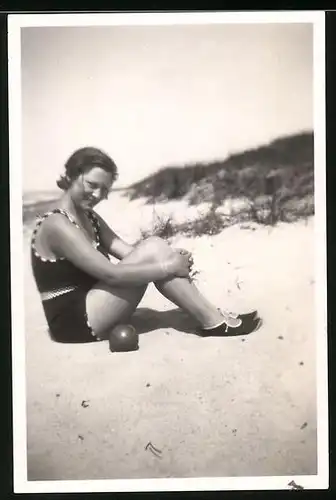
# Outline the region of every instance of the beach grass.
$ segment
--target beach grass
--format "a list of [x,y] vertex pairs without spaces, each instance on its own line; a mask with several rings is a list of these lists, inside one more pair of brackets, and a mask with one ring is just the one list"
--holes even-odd
[[[196,206],[202,203],[210,205],[208,211],[200,216],[185,222],[177,222],[170,215],[157,218],[156,224],[143,231],[144,236],[154,234],[168,239],[178,233],[190,236],[219,234],[225,228],[240,222],[254,222],[265,225],[274,225],[279,222],[292,222],[302,219],[306,219],[314,214],[314,139],[312,131],[280,138],[260,147],[230,155],[226,160],[179,166],[167,166],[128,187],[118,191],[131,201],[141,199],[150,205],[163,204],[173,201],[184,201],[190,206]],[[28,226],[39,215],[55,207],[60,196],[54,192],[48,196],[45,192],[42,200],[23,202],[23,223]]]

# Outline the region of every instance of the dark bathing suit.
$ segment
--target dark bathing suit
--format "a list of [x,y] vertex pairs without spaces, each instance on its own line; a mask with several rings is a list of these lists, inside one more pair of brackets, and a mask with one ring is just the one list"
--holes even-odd
[[[51,338],[56,342],[69,343],[75,343],[92,342],[100,340],[95,334],[88,321],[86,310],[86,296],[89,290],[97,283],[97,279],[84,272],[65,258],[46,259],[40,256],[36,250],[35,243],[36,234],[41,223],[50,215],[56,213],[64,215],[80,230],[79,226],[65,210],[56,209],[43,215],[39,220],[33,233],[31,243],[31,260],[33,273],[38,290],[41,294],[41,299]],[[94,247],[108,258],[108,254],[102,246],[99,235],[99,222],[93,212],[89,211],[87,213],[93,226],[95,235]]]

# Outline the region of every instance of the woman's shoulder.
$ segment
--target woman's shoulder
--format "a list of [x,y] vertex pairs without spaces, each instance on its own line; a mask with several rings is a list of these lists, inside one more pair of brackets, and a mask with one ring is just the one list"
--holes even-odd
[[58,228],[62,229],[63,228],[67,228],[73,226],[71,225],[77,226],[77,224],[71,216],[67,211],[61,208],[56,208],[39,216],[37,220],[36,229],[41,226],[41,230],[48,231]]
[[[53,251],[52,247],[54,242],[67,241],[67,235],[72,234],[73,238],[76,235],[72,228],[74,227],[67,215],[63,210],[59,208],[47,212],[37,217],[37,221],[31,239],[31,245],[35,255],[43,259],[52,260],[56,258],[56,255],[50,255]],[[40,256],[45,255],[45,258]],[[77,234],[79,232],[75,230]]]

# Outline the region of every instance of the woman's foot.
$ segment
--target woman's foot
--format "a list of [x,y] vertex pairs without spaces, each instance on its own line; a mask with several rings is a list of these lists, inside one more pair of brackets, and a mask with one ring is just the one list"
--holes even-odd
[[239,322],[238,326],[233,326],[224,321],[222,324],[213,328],[202,329],[199,333],[200,336],[205,337],[209,337],[213,336],[224,337],[246,335],[256,331],[262,326],[262,321],[259,317],[255,318],[249,317],[248,319],[242,320]]
[[224,311],[221,311],[223,316],[225,319],[226,320],[232,318],[241,319],[239,320],[245,321],[249,320],[256,319],[258,312],[257,310],[252,311],[252,312],[240,314],[222,310]]

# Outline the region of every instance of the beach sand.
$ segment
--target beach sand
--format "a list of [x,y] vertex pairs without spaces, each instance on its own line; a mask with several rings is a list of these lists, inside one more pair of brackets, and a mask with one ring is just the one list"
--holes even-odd
[[[28,480],[71,480],[230,476],[313,475],[317,472],[316,396],[315,353],[316,335],[314,312],[314,219],[272,228],[249,225],[248,229],[234,226],[217,235],[189,239],[179,236],[172,241],[174,245],[191,249],[198,273],[196,282],[203,293],[219,307],[240,312],[257,308],[264,321],[263,328],[250,336],[235,338],[201,338],[192,334],[194,322],[150,286],[132,321],[140,333],[140,348],[138,352],[111,354],[107,342],[81,345],[63,345],[52,342],[48,335],[42,309],[29,265],[29,230],[25,234],[25,295],[28,461]],[[102,205],[101,214],[126,238],[137,238],[139,233],[131,232],[152,215],[152,208],[119,198],[118,212],[123,217],[109,216],[111,205]],[[147,446],[149,442],[162,452],[154,454]]]

